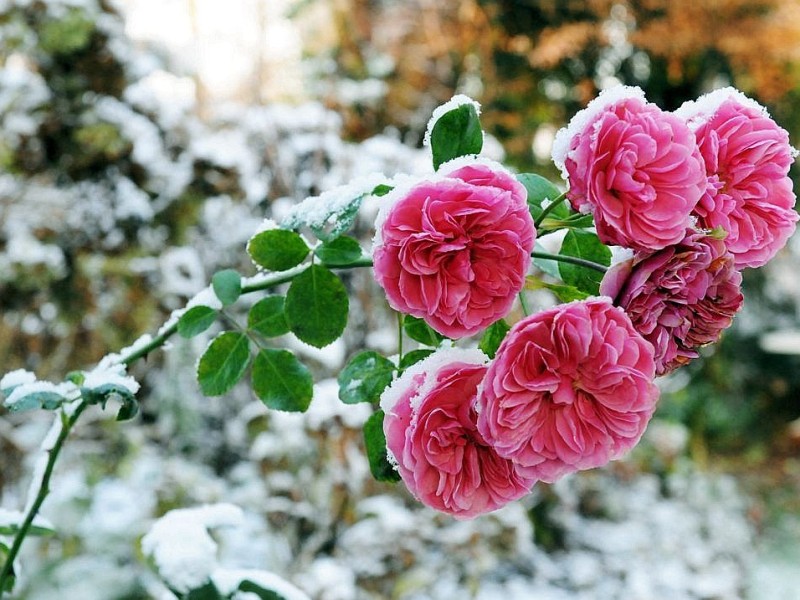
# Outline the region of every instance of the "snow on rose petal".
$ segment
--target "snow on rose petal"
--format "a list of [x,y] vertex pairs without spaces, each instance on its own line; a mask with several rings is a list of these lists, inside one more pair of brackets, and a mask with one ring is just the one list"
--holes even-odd
[[707,171],[707,186],[694,212],[701,227],[708,229],[722,228],[726,232],[725,245],[734,256],[737,269],[762,266],[780,250],[795,230],[798,214],[794,209],[796,198],[788,171],[797,153],[789,143],[788,133],[771,119],[765,108],[733,88],[723,88],[710,93],[693,102],[687,102],[675,113],[693,127]]
[[441,349],[404,372],[382,395],[381,406],[385,412],[384,427],[389,452],[407,488],[419,500],[428,506],[459,518],[471,518],[497,509],[529,492],[536,479],[522,476],[511,462],[500,457],[486,442],[477,430],[475,404],[478,386],[486,372],[487,357],[477,350]]
[[409,186],[397,188],[386,197],[377,219],[373,254],[375,277],[386,293],[390,305],[396,310],[421,318],[436,331],[451,338],[459,338],[477,333],[509,312],[517,294],[523,287],[536,234],[533,222],[527,207],[525,188],[499,164],[485,159],[455,159],[441,166],[437,175]]
[[523,475],[549,482],[573,471],[601,466],[630,450],[639,440],[654,410],[659,393],[654,383],[655,369],[653,347],[634,328],[625,312],[612,305],[608,298],[595,298],[561,305],[529,316],[514,325],[501,345],[487,372],[478,395],[478,430],[499,455],[513,462]]
[[686,228],[691,224],[691,213],[706,187],[705,168],[693,133],[683,120],[645,101],[643,92],[638,88],[619,86],[602,93],[572,119],[568,126],[559,131],[554,142],[553,159],[569,183],[567,196],[575,209],[585,213],[593,213],[599,238],[605,243],[640,250],[656,250],[680,241]]

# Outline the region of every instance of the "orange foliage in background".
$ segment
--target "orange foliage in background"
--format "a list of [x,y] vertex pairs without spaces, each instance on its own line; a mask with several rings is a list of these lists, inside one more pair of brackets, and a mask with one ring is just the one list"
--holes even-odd
[[723,56],[729,65],[738,87],[768,103],[774,102],[797,87],[800,82],[800,2],[793,0],[642,0],[635,3],[633,14],[638,26],[631,36],[632,42],[652,55],[666,59],[669,79],[676,82],[692,77],[692,59],[711,51]]
[[[349,105],[332,93],[322,97],[330,107],[345,113],[347,133],[359,139],[393,124],[418,141],[430,110],[456,92],[468,93],[485,104],[487,129],[502,140],[514,161],[530,163],[530,142],[535,129],[545,123],[562,122],[593,97],[610,67],[613,76],[624,83],[642,86],[651,98],[669,108],[720,84],[732,84],[770,106],[791,131],[800,129],[800,113],[793,98],[800,87],[800,0],[465,0],[461,2],[414,0],[379,2],[368,0],[317,0],[311,4],[330,13],[336,39],[331,54],[338,69],[333,76],[360,79],[372,76],[368,67],[375,56],[391,56],[392,66],[388,73],[375,75],[387,83],[388,91],[380,102]],[[644,58],[645,74],[631,64]]]

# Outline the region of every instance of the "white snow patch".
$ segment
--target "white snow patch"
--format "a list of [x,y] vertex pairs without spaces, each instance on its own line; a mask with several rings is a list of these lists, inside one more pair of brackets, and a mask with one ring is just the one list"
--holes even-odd
[[307,572],[298,577],[297,581],[315,597],[327,600],[351,600],[358,597],[358,589],[356,585],[356,578],[353,570],[344,564],[340,564],[336,559],[329,557],[320,557],[313,562]]
[[638,87],[620,85],[604,90],[583,109],[574,115],[568,124],[557,132],[553,142],[551,154],[554,164],[560,169],[564,181],[568,179],[565,163],[568,155],[573,138],[585,130],[587,126],[607,108],[616,103],[631,98],[638,98],[646,102],[644,91]]
[[444,163],[439,167],[437,173],[445,177],[449,176],[455,171],[464,167],[478,165],[486,166],[494,172],[502,172],[513,178],[513,174],[504,166],[498,162],[490,158],[481,156],[468,156],[456,157]]
[[[19,511],[8,510],[4,508],[0,508],[0,527],[5,528],[16,526],[19,527],[26,518],[26,514]],[[48,520],[40,516],[35,516],[33,522],[33,526],[53,530],[54,528],[53,524]]]
[[108,359],[99,363],[97,367],[85,374],[83,386],[89,389],[95,389],[105,385],[113,385],[127,389],[132,394],[136,394],[140,387],[138,383],[133,377],[126,375],[126,370],[124,365],[120,363],[115,363]]
[[165,293],[186,296],[191,296],[201,290],[206,280],[205,270],[203,262],[196,249],[192,247],[184,246],[170,248],[162,253],[159,259],[159,263],[162,279],[161,287]]
[[348,183],[324,192],[318,196],[310,196],[292,208],[283,222],[285,227],[294,228],[303,225],[315,228],[322,228],[361,196],[371,193],[374,188],[381,184],[387,184],[389,178],[379,173],[375,173],[359,177]]
[[305,593],[284,579],[275,574],[261,570],[218,568],[211,575],[211,579],[217,589],[224,595],[234,594],[243,581],[249,581],[266,590],[275,592],[287,600],[311,600]]
[[330,425],[331,421],[337,418],[348,428],[355,429],[362,427],[372,413],[372,407],[366,403],[361,403],[354,405],[346,405],[339,400],[338,393],[339,388],[338,383],[335,379],[326,379],[314,385],[313,399],[309,409],[305,414],[306,421],[310,430],[323,431]]
[[346,345],[343,339],[339,338],[333,342],[322,348],[317,348],[302,341],[292,335],[286,338],[287,346],[291,349],[295,350],[303,356],[316,361],[320,363],[330,370],[336,370],[341,368],[344,362],[347,351]]
[[767,109],[756,101],[733,87],[724,87],[700,96],[697,100],[685,101],[673,114],[686,121],[689,126],[694,130],[713,117],[722,104],[729,100],[733,100],[741,105],[752,109],[768,118],[769,114]]
[[152,335],[148,334],[144,334],[138,338],[132,344],[127,347],[122,349],[119,354],[123,356],[131,355],[139,351],[153,341]]
[[0,379],[0,390],[9,390],[20,385],[32,383],[36,381],[36,377],[34,373],[23,369],[17,369],[17,370],[9,372]]
[[186,593],[203,585],[217,568],[217,544],[208,532],[209,528],[238,525],[243,522],[243,514],[240,508],[231,504],[220,503],[192,508],[172,510],[156,521],[146,535],[142,538],[141,545],[143,553],[152,558],[161,577],[178,592]]
[[8,408],[13,410],[14,405],[30,394],[39,393],[53,393],[69,399],[71,394],[78,390],[75,385],[69,382],[64,382],[57,384],[46,381],[32,381],[30,382],[21,384],[16,387],[6,399],[4,404]]
[[205,306],[217,310],[222,310],[222,303],[216,295],[212,286],[208,286],[199,292],[188,301],[186,307],[187,310],[196,306]]
[[424,379],[411,400],[412,409],[416,410],[422,400],[433,388],[436,382],[436,375],[440,369],[455,362],[478,365],[486,364],[489,359],[482,351],[476,349],[448,348],[438,348],[434,353],[410,367],[382,393],[380,403],[381,409],[388,414],[418,375],[423,375]]

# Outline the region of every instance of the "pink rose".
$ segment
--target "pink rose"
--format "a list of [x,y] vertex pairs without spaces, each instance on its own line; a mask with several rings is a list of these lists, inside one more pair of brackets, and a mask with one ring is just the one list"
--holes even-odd
[[761,266],[772,258],[794,232],[798,216],[794,209],[796,199],[788,172],[796,153],[789,143],[788,133],[774,122],[763,107],[730,87],[710,93],[696,101],[684,104],[676,113],[693,127],[708,174],[707,187],[695,210],[700,226],[709,229],[720,227],[728,233],[724,243],[734,256],[737,268]]
[[690,230],[682,242],[649,255],[641,254],[610,269],[606,274],[601,284],[600,292],[611,297],[630,317],[634,327],[654,346],[657,375],[663,375],[687,363],[698,356],[697,348],[717,341],[723,330],[729,327],[735,314],[741,307],[743,298],[740,288],[742,276],[735,268],[733,256],[728,252],[722,240]]
[[706,187],[705,169],[692,132],[683,120],[645,101],[642,90],[620,86],[600,95],[574,117],[568,126],[559,132],[554,143],[553,159],[569,182],[568,197],[576,211],[593,212],[599,238],[605,243],[641,250],[655,250],[680,241],[687,227],[691,224],[690,215]]
[[528,493],[535,480],[520,475],[511,462],[502,458],[484,441],[476,427],[475,399],[478,385],[486,372],[485,357],[480,351],[448,349],[439,351],[409,369],[384,392],[381,399],[381,406],[385,412],[384,427],[388,449],[396,461],[398,471],[411,493],[426,505],[459,518],[470,518],[496,509]]
[[523,288],[536,233],[527,205],[526,189],[499,165],[490,161],[470,159],[470,163],[460,159],[442,166],[437,176],[405,189],[396,189],[378,215],[373,255],[375,277],[386,292],[389,303],[394,309],[423,319],[433,328],[448,337],[458,338],[476,333],[509,312],[517,293]]
[[478,396],[478,430],[499,455],[514,462],[523,475],[550,482],[572,471],[600,466],[621,455],[637,443],[654,411],[659,392],[653,381],[655,372],[652,345],[636,332],[627,315],[607,299],[596,298],[562,305],[525,318],[514,325],[501,345],[488,370]]

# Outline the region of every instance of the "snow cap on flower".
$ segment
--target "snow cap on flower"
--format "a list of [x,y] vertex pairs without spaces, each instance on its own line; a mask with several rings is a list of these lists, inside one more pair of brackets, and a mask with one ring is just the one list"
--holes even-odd
[[397,187],[386,196],[377,218],[373,252],[375,277],[386,292],[389,303],[394,309],[424,319],[433,329],[451,338],[459,338],[476,333],[507,314],[524,283],[536,234],[532,218],[528,210],[526,190],[514,176],[497,163],[488,159],[462,158],[443,164],[437,174],[412,184]]
[[499,455],[512,461],[523,475],[551,483],[568,472],[601,466],[630,450],[639,440],[654,411],[659,392],[654,382],[655,368],[652,345],[636,331],[624,311],[612,305],[608,298],[595,298],[561,305],[526,317],[511,328],[488,369],[478,394],[478,430]]
[[798,215],[794,209],[796,198],[788,172],[798,153],[790,144],[788,133],[773,121],[764,107],[733,88],[723,88],[712,92],[693,102],[685,103],[675,114],[686,121],[694,131],[707,174],[706,188],[694,211],[700,226],[707,229],[721,228],[727,233],[725,244],[734,257],[737,268],[763,266],[782,248],[795,229]]
[[698,348],[717,341],[723,330],[730,326],[734,316],[744,302],[740,287],[742,276],[735,268],[733,256],[726,250],[724,240],[690,229],[681,243],[650,254],[640,254],[611,268],[605,275],[600,288],[601,293],[611,297],[616,305],[625,310],[637,331],[654,346],[657,375],[663,375],[699,356]]
[[447,348],[440,350],[408,369],[382,394],[381,405],[385,413],[384,426],[388,451],[401,477],[412,494],[426,505],[459,518],[470,518],[495,510],[528,493],[535,480],[521,475],[511,462],[498,456],[477,431],[475,402],[478,386],[486,371],[487,358],[481,351]]
[[640,89],[621,86],[604,93],[578,114],[557,137],[553,152],[554,160],[569,180],[568,199],[576,210],[593,214],[599,238],[605,243],[643,251],[656,250],[680,241],[686,228],[691,225],[691,213],[706,187],[705,167],[696,144],[695,136],[683,120],[645,101]]
[[632,86],[618,85],[603,90],[583,109],[577,112],[566,126],[559,129],[552,144],[551,155],[553,162],[561,171],[563,179],[567,180],[569,176],[565,164],[573,139],[585,132],[590,124],[594,122],[602,112],[620,101],[631,98],[638,98],[645,101],[645,93],[639,86]]

